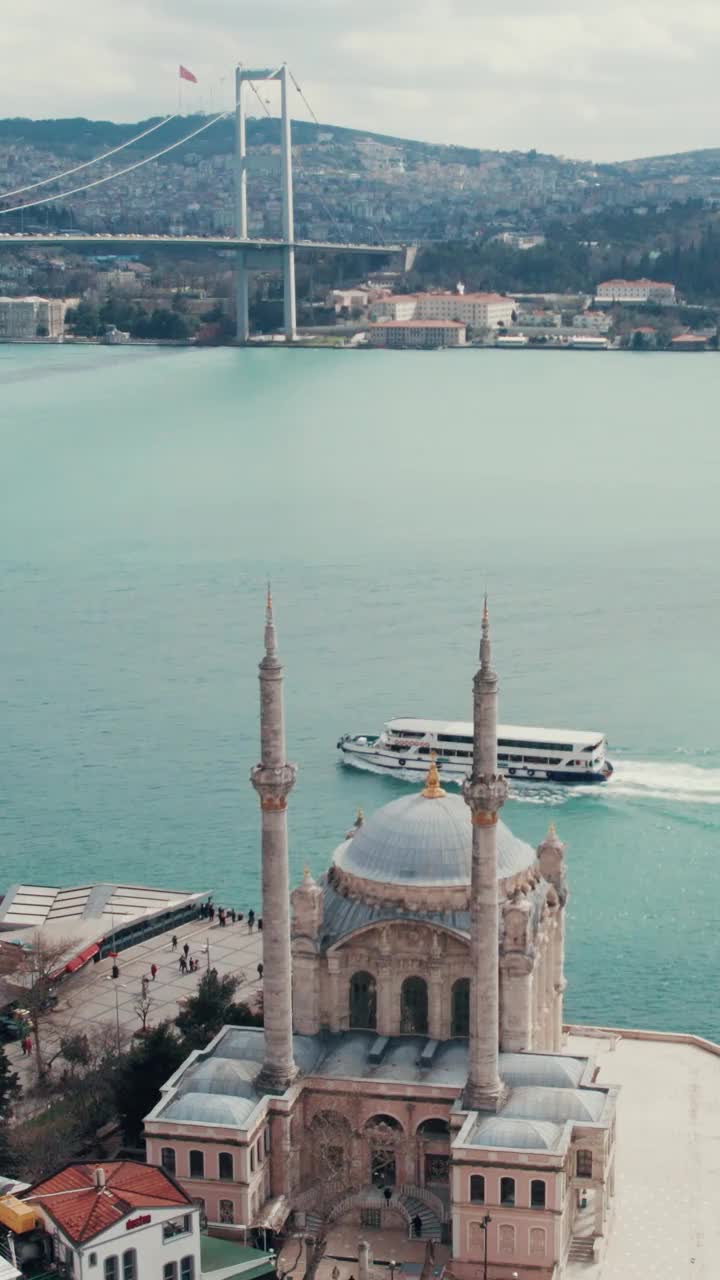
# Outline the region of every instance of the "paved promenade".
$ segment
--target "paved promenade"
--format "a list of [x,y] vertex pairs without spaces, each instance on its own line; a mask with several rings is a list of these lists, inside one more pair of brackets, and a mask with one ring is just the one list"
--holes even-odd
[[611,1221],[607,1253],[598,1265],[575,1264],[567,1268],[563,1280],[718,1280],[720,1269],[720,1057],[694,1046],[673,1042],[569,1036],[566,1052],[593,1055],[599,1067],[599,1084],[621,1084],[617,1122],[617,1173],[614,1217]]
[[[45,1055],[50,1057],[63,1037],[80,1032],[95,1030],[101,1024],[118,1029],[124,1043],[142,1025],[136,1009],[144,974],[150,979],[150,964],[158,965],[157,979],[149,981],[148,990],[151,1001],[147,1025],[175,1018],[183,1000],[195,992],[200,979],[208,967],[215,967],[220,975],[229,973],[243,977],[235,999],[250,1001],[261,988],[257,965],[261,961],[263,936],[256,928],[250,934],[246,921],[221,927],[214,921],[196,919],[177,928],[178,950],[172,951],[172,932],[163,934],[120,952],[117,961],[121,976],[115,980],[111,979],[112,960],[107,958],[64,979],[57,987],[59,1006],[43,1020],[44,1033],[42,1040]],[[13,1068],[19,1072],[24,1087],[33,1080],[34,1056],[24,1058],[19,1042],[5,1046]],[[186,942],[190,945],[190,956],[200,961],[200,971],[183,976],[179,970],[179,957]]]

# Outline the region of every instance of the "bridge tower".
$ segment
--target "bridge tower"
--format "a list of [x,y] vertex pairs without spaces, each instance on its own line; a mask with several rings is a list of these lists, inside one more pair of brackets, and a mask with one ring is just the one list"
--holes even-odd
[[[286,341],[293,341],[296,336],[296,308],[294,222],[292,168],[291,128],[288,99],[289,75],[287,64],[277,69],[246,69],[239,65],[236,69],[235,121],[236,125],[236,192],[235,233],[240,240],[248,240],[246,122],[244,98],[244,87],[247,82],[279,80],[281,87],[281,148],[283,245],[280,251],[283,276],[284,314],[284,329]],[[236,337],[241,342],[247,342],[250,336],[248,299],[249,269],[249,256],[243,248],[236,250],[235,281],[236,319]],[[267,250],[268,258],[259,263],[257,252],[252,256],[256,265],[276,265],[278,250]]]

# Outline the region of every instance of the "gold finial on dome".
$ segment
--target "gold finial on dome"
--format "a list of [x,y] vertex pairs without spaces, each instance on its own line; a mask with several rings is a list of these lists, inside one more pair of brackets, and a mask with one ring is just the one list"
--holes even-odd
[[421,794],[426,798],[432,799],[444,797],[447,794],[441,786],[436,761],[436,752],[431,752],[431,761],[426,780],[426,784]]

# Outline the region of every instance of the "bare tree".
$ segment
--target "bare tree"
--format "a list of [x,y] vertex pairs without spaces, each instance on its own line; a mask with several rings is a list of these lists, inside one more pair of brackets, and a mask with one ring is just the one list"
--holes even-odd
[[143,980],[141,987],[135,998],[133,1005],[133,1009],[141,1024],[141,1031],[144,1033],[147,1029],[148,1018],[153,1004],[153,1000],[150,994],[147,980]]
[[362,1133],[354,1132],[347,1115],[329,1110],[316,1113],[309,1128],[309,1147],[312,1166],[307,1171],[310,1184],[309,1210],[314,1220],[312,1233],[307,1236],[303,1280],[314,1280],[327,1248],[328,1237],[336,1216],[341,1216],[344,1201],[368,1189],[371,1183],[378,1189],[388,1188],[387,1207],[392,1208],[392,1187],[400,1180],[396,1174],[403,1166],[408,1141],[402,1129],[381,1121],[367,1126]]
[[69,955],[77,944],[71,937],[52,939],[38,929],[33,935],[31,943],[23,953],[23,957],[16,971],[17,977],[27,990],[24,999],[35,1047],[35,1062],[38,1081],[43,1082],[47,1073],[47,1066],[44,1057],[41,1029],[41,1017],[52,1005],[53,987],[57,974],[62,971]]

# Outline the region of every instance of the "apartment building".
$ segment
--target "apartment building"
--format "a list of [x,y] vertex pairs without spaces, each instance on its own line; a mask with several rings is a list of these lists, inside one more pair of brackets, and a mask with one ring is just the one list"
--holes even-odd
[[26,340],[39,337],[61,338],[64,332],[65,310],[66,305],[64,300],[42,298],[37,296],[28,296],[19,298],[0,297],[0,341]]
[[466,339],[466,326],[460,322],[444,319],[414,319],[412,320],[388,320],[371,324],[368,331],[368,339],[371,346],[386,347],[415,347],[419,348],[454,347],[465,345]]
[[671,305],[676,302],[675,286],[671,283],[640,278],[636,280],[613,279],[597,284],[596,302],[607,303],[641,304],[651,302]]

